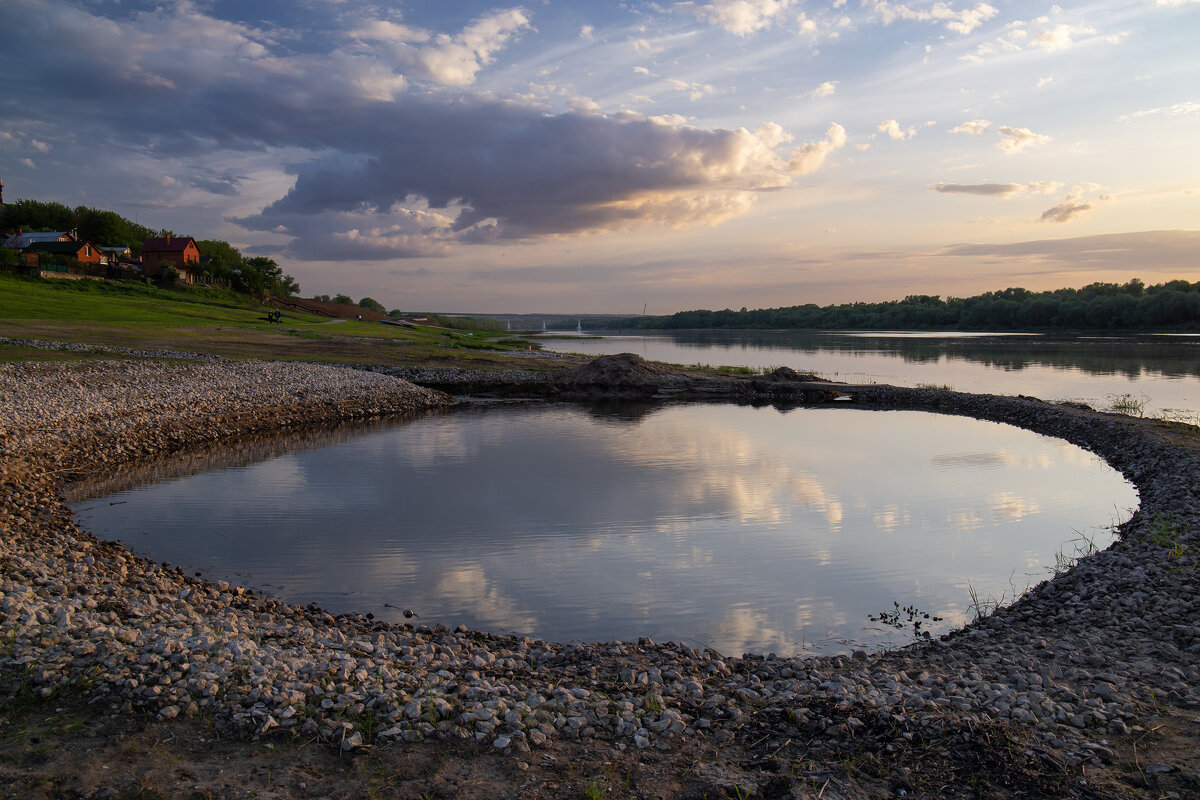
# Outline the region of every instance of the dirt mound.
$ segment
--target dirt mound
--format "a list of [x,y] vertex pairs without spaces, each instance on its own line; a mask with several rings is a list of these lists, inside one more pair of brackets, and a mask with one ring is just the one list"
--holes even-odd
[[820,380],[817,376],[811,373],[798,373],[794,370],[786,366],[782,366],[765,376],[768,380],[775,381],[811,381]]
[[578,385],[630,386],[641,386],[658,383],[663,376],[673,374],[668,368],[647,362],[640,356],[630,353],[624,353],[597,358],[587,364],[572,370],[566,375],[566,382]]

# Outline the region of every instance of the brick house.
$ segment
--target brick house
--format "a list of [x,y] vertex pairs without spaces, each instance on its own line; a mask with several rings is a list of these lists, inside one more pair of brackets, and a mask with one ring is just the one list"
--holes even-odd
[[[33,243],[22,251],[25,261],[25,266],[33,270],[42,271],[63,272],[69,275],[79,275],[83,273],[103,275],[104,271],[101,267],[108,264],[108,258],[101,249],[85,241],[44,241]],[[79,264],[64,265],[64,260],[75,259]]]
[[168,235],[164,238],[149,238],[143,243],[141,253],[143,275],[150,277],[160,278],[163,266],[171,265],[180,270],[181,276],[186,278],[188,265],[199,264],[200,254],[194,239],[190,237],[173,237]]

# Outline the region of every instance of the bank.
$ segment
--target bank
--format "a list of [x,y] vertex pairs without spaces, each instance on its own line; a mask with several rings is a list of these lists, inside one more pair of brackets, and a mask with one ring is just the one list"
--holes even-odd
[[[7,755],[0,783],[54,797],[123,796],[133,773],[156,776],[140,788],[166,796],[305,796],[424,795],[561,797],[594,790],[608,796],[892,797],[897,796],[1186,796],[1197,791],[1197,694],[1200,678],[1200,596],[1196,569],[1200,487],[1196,428],[1024,398],[878,386],[823,386],[791,371],[753,378],[694,375],[627,357],[566,365],[557,374],[407,372],[407,377],[462,394],[524,396],[550,401],[608,394],[625,399],[792,403],[836,400],[860,407],[917,409],[997,420],[1068,440],[1102,456],[1138,487],[1142,508],[1121,528],[1118,543],[966,628],[938,641],[855,658],[732,658],[670,642],[557,643],[440,626],[398,625],[291,604],[142,559],[77,529],[61,493],[65,483],[283,433],[414,413],[453,402],[450,396],[377,371],[279,363],[132,359],[65,364],[25,363],[0,367],[2,580],[1,674],[11,699],[2,713]],[[170,740],[192,743],[172,757],[190,762],[184,777],[166,768],[152,746],[124,753],[120,743]],[[231,774],[205,773],[206,751],[222,751]],[[115,774],[104,759],[129,762]]]

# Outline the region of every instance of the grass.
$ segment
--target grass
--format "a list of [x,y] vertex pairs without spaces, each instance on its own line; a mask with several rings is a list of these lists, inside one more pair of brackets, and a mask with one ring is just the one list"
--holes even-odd
[[[1082,558],[1099,552],[1099,548],[1096,544],[1094,538],[1080,532],[1076,531],[1076,537],[1064,543],[1064,547],[1055,553],[1055,565],[1046,567],[1055,576],[1065,574]],[[1071,545],[1071,552],[1066,552],[1066,545]]]
[[[204,352],[231,358],[260,358],[337,363],[389,364],[421,362],[435,366],[452,351],[455,361],[483,369],[513,365],[506,352],[530,350],[531,344],[502,331],[448,329],[434,325],[403,327],[351,320],[331,325],[326,317],[285,311],[281,326],[266,322],[267,307],[242,294],[202,287],[164,289],[134,281],[119,282],[30,278],[0,271],[0,336],[72,342],[107,346]],[[0,361],[98,357],[90,354],[59,354],[52,351],[0,346]],[[534,368],[525,358],[521,368]]]
[[998,599],[990,594],[985,598],[980,596],[972,584],[968,579],[968,591],[971,601],[966,609],[972,616],[975,621],[981,620],[993,614],[1015,598],[1010,598],[1003,591]]
[[1109,404],[1106,410],[1115,413],[1119,413],[1135,417],[1143,417],[1145,410],[1150,398],[1146,395],[1136,396],[1127,393],[1123,394],[1106,396]]

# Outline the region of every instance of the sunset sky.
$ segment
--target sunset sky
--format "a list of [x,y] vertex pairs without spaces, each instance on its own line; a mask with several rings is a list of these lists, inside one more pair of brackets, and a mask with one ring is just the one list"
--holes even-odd
[[758,307],[898,298],[914,293],[963,296],[1014,285],[1039,290],[1101,281],[1200,279],[1200,1],[1116,0],[1102,3],[736,0],[600,3],[541,0],[517,7],[477,2],[364,2],[360,0],[1,0],[0,171],[6,201],[27,198],[112,209],[147,226],[229,241],[248,255],[270,255],[300,282],[301,292],[372,296],[389,308],[473,312],[667,313],[692,308]]

